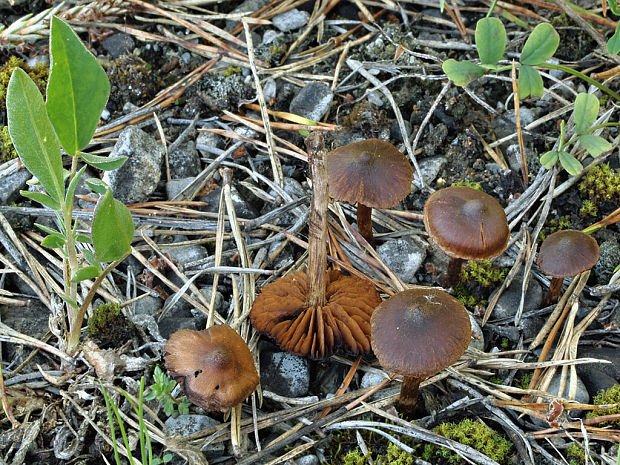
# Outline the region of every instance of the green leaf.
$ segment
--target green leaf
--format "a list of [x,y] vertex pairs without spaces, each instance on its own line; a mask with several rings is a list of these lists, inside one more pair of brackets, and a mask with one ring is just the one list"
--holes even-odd
[[109,187],[105,182],[98,178],[89,178],[85,180],[86,184],[95,192],[101,195],[105,195],[106,191]]
[[75,239],[77,242],[86,243],[92,243],[92,238],[89,236],[84,234],[78,233],[77,235],[76,233]]
[[561,151],[559,154],[559,160],[563,168],[570,174],[574,176],[578,175],[582,171],[583,167],[581,163],[577,159],[567,152]]
[[63,248],[65,244],[65,242],[64,238],[60,238],[54,235],[50,235],[46,237],[45,237],[41,243],[42,246],[49,248]]
[[537,70],[529,66],[521,65],[519,68],[518,83],[517,81],[519,99],[523,99],[530,95],[541,97],[544,90],[542,78]]
[[450,80],[452,80],[456,86],[464,86],[484,75],[484,69],[473,63],[465,61],[461,62],[452,59],[448,59],[443,63],[442,68]]
[[75,175],[72,179],[67,189],[65,203],[65,205],[70,205],[69,199],[70,201],[73,197],[74,193],[78,183],[86,168],[85,164]]
[[94,248],[100,261],[105,262],[111,262],[119,259],[129,253],[134,231],[134,226],[132,218],[128,208],[121,202],[113,198],[111,189],[108,189],[105,195],[100,198],[96,206],[92,226],[92,235]]
[[611,10],[616,16],[620,16],[620,9],[616,0],[608,0],[608,5]]
[[477,22],[475,34],[475,41],[479,56],[482,63],[488,65],[496,65],[503,56],[506,44],[506,31],[501,20],[495,17],[488,17],[482,19]]
[[620,53],[620,21],[617,26],[613,35],[609,39],[606,46],[608,53],[612,54],[612,55]]
[[578,134],[584,134],[590,129],[596,120],[599,112],[599,101],[597,97],[591,94],[585,93],[579,93],[575,100],[573,114],[575,125],[575,132]]
[[545,168],[550,169],[554,166],[557,161],[559,157],[559,155],[557,151],[548,151],[540,157],[539,161]]
[[70,279],[74,282],[78,282],[83,281],[89,279],[95,279],[99,275],[100,269],[95,266],[87,266],[79,269]]
[[99,262],[96,257],[90,250],[86,249],[82,252],[87,263],[88,263],[93,266],[99,266]]
[[52,198],[48,195],[40,192],[20,191],[20,194],[25,197],[35,201],[51,209],[56,210],[60,210],[61,206],[59,202]]
[[20,68],[16,68],[13,72],[8,87],[6,101],[9,132],[14,146],[26,168],[35,176],[53,199],[60,203],[64,198],[64,187],[62,171],[62,159],[57,136],[47,114],[42,96],[31,78]]
[[592,157],[597,157],[603,153],[612,150],[612,146],[607,140],[602,137],[593,135],[583,135],[578,138],[578,140],[580,143],[587,151]]
[[88,145],[93,135],[109,95],[110,87],[106,74],[93,55],[87,50],[73,30],[60,19],[53,17],[51,24],[50,42],[51,68],[47,90],[47,111],[62,145],[67,153],[74,155]]
[[113,156],[115,157],[106,156],[106,157],[94,155],[82,152],[80,152],[80,157],[87,163],[95,168],[107,171],[116,169],[123,165],[127,158],[126,156]]
[[559,35],[550,23],[539,23],[534,29],[528,38],[522,50],[520,58],[520,63],[527,65],[535,65],[543,63],[553,56],[559,45]]
[[55,236],[60,239],[65,240],[65,238],[64,234],[57,230],[52,228],[35,222],[34,225],[41,230],[46,233]]

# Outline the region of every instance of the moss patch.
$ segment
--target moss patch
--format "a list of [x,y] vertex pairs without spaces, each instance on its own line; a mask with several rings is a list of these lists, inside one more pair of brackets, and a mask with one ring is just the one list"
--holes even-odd
[[6,93],[11,75],[16,68],[21,68],[28,74],[37,86],[43,95],[44,94],[49,72],[49,70],[47,66],[43,64],[38,65],[33,68],[26,64],[23,59],[13,56],[11,56],[6,63],[0,66],[0,108],[4,107],[6,103]]
[[[620,414],[620,384],[617,384],[606,390],[600,392],[594,397],[593,404],[596,405],[601,405],[618,404],[613,409],[605,409],[593,410],[586,415],[587,418],[593,418],[593,417],[609,415]],[[599,426],[615,425],[616,427],[620,426],[620,419],[613,422],[603,422],[598,425]]]
[[620,202],[620,173],[610,167],[609,163],[604,163],[590,170],[579,185],[578,189],[583,201],[580,213],[583,217],[586,214],[593,216],[597,215],[599,208],[603,214],[607,214],[614,210]]
[[99,342],[102,347],[109,346],[117,347],[121,345],[134,335],[134,331],[133,324],[126,319],[118,303],[106,303],[97,307],[88,321],[88,332],[91,337]]

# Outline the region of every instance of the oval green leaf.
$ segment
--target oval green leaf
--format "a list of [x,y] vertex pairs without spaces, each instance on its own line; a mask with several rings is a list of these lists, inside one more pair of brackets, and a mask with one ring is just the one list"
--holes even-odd
[[9,82],[6,101],[9,133],[14,146],[24,165],[38,180],[52,198],[59,203],[64,200],[64,186],[62,170],[62,159],[58,139],[46,111],[42,95],[30,77],[21,68],[16,68],[13,73]]
[[78,282],[83,281],[89,279],[95,279],[99,275],[100,269],[95,266],[87,266],[79,269],[71,278],[72,282]]
[[517,85],[518,89],[518,96],[520,100],[531,95],[541,97],[544,90],[542,78],[538,71],[530,66],[523,65],[519,67],[519,72]]
[[45,237],[41,243],[42,246],[48,248],[59,248],[57,249],[63,248],[65,244],[65,240],[57,237],[53,235],[48,235],[50,236]]
[[591,135],[583,135],[578,138],[579,143],[583,146],[590,155],[594,157],[597,157],[603,153],[612,150],[612,145],[608,141],[603,138],[599,136]]
[[582,171],[583,167],[581,163],[577,159],[567,152],[561,151],[559,154],[559,160],[563,168],[571,175],[576,176]]
[[579,93],[575,100],[573,115],[575,124],[575,132],[578,134],[582,134],[587,133],[594,123],[598,115],[600,106],[598,98],[592,94],[584,93]]
[[608,53],[614,55],[620,53],[620,21],[616,27],[616,28],[614,33],[607,42],[606,46]]
[[92,226],[92,238],[94,247],[98,257],[101,262],[111,262],[119,259],[129,253],[134,231],[134,226],[132,218],[128,208],[121,202],[113,198],[111,189],[107,189],[105,195],[100,198],[96,206]]
[[127,158],[126,156],[113,156],[115,157],[107,156],[99,156],[86,153],[80,151],[80,157],[88,164],[98,169],[106,171],[113,170],[118,168],[123,165]]
[[95,192],[101,195],[105,195],[106,191],[107,190],[109,186],[102,180],[98,178],[89,178],[85,180],[86,184]]
[[35,201],[53,210],[57,210],[57,211],[61,210],[61,205],[55,200],[48,195],[40,192],[20,191],[20,194],[25,197]]
[[466,61],[460,62],[453,59],[448,59],[443,63],[442,68],[450,80],[452,80],[456,86],[464,86],[481,77],[484,73],[484,69],[477,65]]
[[543,63],[553,56],[559,45],[559,35],[550,23],[541,23],[535,27],[526,42],[521,53],[520,59],[520,63],[527,65],[535,65]]
[[506,31],[501,20],[495,17],[482,18],[477,22],[475,34],[475,41],[479,56],[482,64],[491,65],[496,65],[503,56],[506,44]]
[[109,96],[110,86],[106,74],[93,55],[87,50],[73,30],[60,19],[52,17],[50,38],[51,68],[47,90],[47,110],[61,144],[67,153],[74,155],[89,144]]
[[559,156],[558,152],[554,151],[548,151],[540,157],[539,161],[545,168],[550,169],[554,166],[557,161]]

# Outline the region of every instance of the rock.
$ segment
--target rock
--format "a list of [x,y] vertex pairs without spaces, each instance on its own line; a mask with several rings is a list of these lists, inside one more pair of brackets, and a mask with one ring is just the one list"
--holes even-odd
[[5,205],[9,205],[14,202],[19,198],[19,191],[27,189],[26,182],[33,176],[27,169],[22,169],[3,178],[0,184],[0,204]]
[[[442,156],[431,157],[425,158],[418,162],[422,177],[427,185],[432,183],[438,175],[447,161],[446,157]],[[412,187],[412,192],[416,191],[422,187],[419,177],[416,170],[414,170],[414,177]]]
[[191,317],[164,317],[158,324],[159,328],[159,332],[161,336],[165,339],[169,339],[170,335],[180,329],[188,329],[195,330],[204,329],[203,327],[199,327],[199,322],[195,318]]
[[172,179],[166,183],[166,191],[167,199],[170,200],[172,199],[195,179],[194,177],[186,177],[188,178]]
[[155,316],[160,309],[162,308],[163,304],[160,298],[149,295],[138,300],[132,304],[133,314],[136,315],[150,315]]
[[600,393],[600,391],[609,389],[619,383],[618,381],[604,372],[597,368],[598,365],[594,364],[585,364],[583,365],[578,365],[577,371],[588,391],[591,397],[593,397]]
[[484,351],[485,345],[485,341],[482,329],[476,320],[472,315],[469,315],[471,325],[472,337],[469,347],[480,350],[480,351]]
[[410,283],[415,282],[415,274],[426,258],[426,247],[422,241],[412,236],[401,237],[387,241],[376,248],[378,255],[391,270],[401,279],[406,283]]
[[362,389],[371,387],[376,385],[380,383],[385,380],[385,376],[379,373],[373,371],[369,371],[364,374],[360,383],[360,388]]
[[[42,304],[37,300],[32,300],[30,304],[26,306],[0,306],[0,313],[2,323],[21,333],[37,339],[42,339],[49,329],[49,323],[50,311]],[[6,356],[6,360],[14,361],[17,359],[22,360],[31,352],[32,348],[20,344],[8,343],[3,346]]]
[[[522,161],[520,148],[518,144],[512,144],[507,147],[506,152],[506,159],[512,171],[519,173],[521,172]],[[529,170],[532,170],[532,166],[537,166],[539,162],[538,161],[538,156],[530,150],[526,148],[525,152]]]
[[164,155],[164,148],[145,132],[133,126],[129,126],[122,131],[109,157],[120,156],[128,156],[127,160],[121,167],[111,171],[106,171],[103,176],[103,180],[111,187],[115,198],[126,204],[146,201],[150,195],[156,188],[161,176],[161,166]]
[[[168,253],[171,259],[175,261],[179,265],[183,265],[208,257],[208,252],[205,247],[198,245],[190,245],[178,247],[171,246],[170,244],[161,244],[161,249],[163,253]],[[185,236],[175,236],[175,242],[184,241],[189,239]]]
[[[504,290],[497,303],[492,315],[493,319],[500,319],[514,317],[519,307],[521,295],[522,278],[522,274],[516,276],[508,288]],[[530,279],[528,286],[524,303],[524,311],[533,310],[538,308],[542,305],[543,295],[543,290],[539,283],[534,279]],[[489,300],[493,298],[494,294],[489,297]]]
[[594,358],[608,361],[612,363],[599,363],[584,365],[577,365],[577,371],[579,372],[587,368],[585,367],[593,367],[620,382],[620,352],[617,348],[611,347],[602,347],[580,346],[578,350],[578,358]]
[[170,175],[172,179],[184,178],[197,176],[201,170],[201,164],[200,157],[196,149],[196,144],[192,141],[188,141],[172,152],[168,156],[168,160],[170,171]]
[[298,465],[319,465],[319,460],[317,456],[315,455],[307,455],[297,458],[294,462]]
[[[546,391],[552,394],[562,396],[560,397],[568,398],[569,384],[569,378],[567,378],[565,386],[563,393],[559,394],[559,390],[561,378],[560,370],[558,370],[552,379],[550,384]],[[587,404],[590,398],[589,394],[584,384],[581,379],[577,376],[577,388],[575,398],[574,400],[579,403]]]
[[307,360],[298,356],[284,352],[265,352],[261,354],[261,380],[263,389],[268,390],[285,397],[304,397],[308,392],[310,379],[309,364]]
[[292,31],[301,28],[307,24],[311,14],[307,12],[295,8],[277,15],[272,18],[272,24],[282,32]]
[[[252,219],[259,216],[258,212],[255,207],[242,198],[235,186],[231,186],[231,196],[236,213],[239,218]],[[199,199],[207,204],[199,209],[203,211],[217,213],[219,208],[219,201],[221,193],[221,188],[217,188],[205,196]]]
[[296,114],[315,121],[319,121],[327,112],[332,102],[333,94],[329,85],[322,82],[311,82],[304,87],[292,100],[289,109],[291,113]]
[[[390,138],[395,139],[401,142],[405,141],[402,136],[401,130],[397,120],[394,120],[390,127]],[[411,123],[405,119],[404,123],[407,134],[405,136],[410,137],[412,133]]]
[[600,256],[598,261],[594,267],[594,272],[596,276],[598,284],[603,285],[608,284],[615,268],[620,262],[620,244],[615,240],[611,239],[605,241],[600,244]]
[[[175,435],[185,437],[193,433],[221,424],[220,422],[206,415],[188,414],[169,417],[165,422],[169,437]],[[225,444],[223,442],[209,444],[205,449],[201,449],[207,458],[212,458],[221,455],[225,450]]]
[[103,48],[107,51],[111,58],[117,58],[124,54],[129,54],[133,51],[135,47],[135,43],[132,37],[123,33],[117,33],[109,36],[103,40],[102,44]]
[[210,157],[216,153],[221,153],[224,146],[225,146],[225,142],[223,137],[213,133],[205,131],[200,131],[196,139],[196,147],[200,152],[204,156]]

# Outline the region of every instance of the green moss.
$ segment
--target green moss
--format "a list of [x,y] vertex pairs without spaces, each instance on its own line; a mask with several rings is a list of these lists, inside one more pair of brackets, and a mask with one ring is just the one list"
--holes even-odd
[[569,460],[570,465],[580,465],[585,463],[585,450],[576,443],[571,443],[566,450],[566,455]]
[[531,372],[528,372],[524,375],[516,382],[516,386],[522,389],[528,389],[533,375],[533,372],[529,371]]
[[239,67],[237,67],[229,66],[226,71],[223,72],[223,76],[227,77],[233,75],[233,74],[237,74],[241,72],[241,68]]
[[588,200],[597,207],[607,203],[617,206],[620,202],[620,173],[615,170],[611,169],[609,163],[604,163],[590,170],[579,185],[578,189],[581,196],[584,200],[584,206]]
[[48,67],[43,64],[36,65],[34,68],[27,65],[23,59],[13,56],[11,56],[6,63],[0,66],[0,107],[4,107],[6,102],[6,93],[11,76],[14,70],[19,67],[25,71],[31,78],[43,94],[45,93],[45,89],[49,72]]
[[486,305],[487,301],[484,299],[475,297],[463,284],[458,284],[454,289],[453,293],[453,297],[460,301],[467,309],[472,310],[478,305]]
[[355,450],[347,453],[343,458],[343,465],[364,465],[368,464],[367,457],[361,454],[360,450]]
[[557,231],[566,229],[570,229],[570,215],[565,215],[558,218],[553,218],[548,221],[545,226],[542,230],[539,236],[541,242],[549,235]]
[[[617,384],[610,388],[602,391],[594,397],[593,404],[596,405],[601,405],[618,404],[613,409],[600,409],[589,412],[586,416],[587,418],[608,415],[620,414],[620,384]],[[602,426],[613,425],[620,426],[620,419],[613,422],[603,422],[596,426]]]
[[0,160],[4,162],[13,159],[17,157],[17,153],[14,147],[8,131],[8,126],[0,126]]
[[463,266],[461,282],[468,282],[475,283],[484,288],[489,288],[493,287],[497,284],[503,282],[508,272],[508,268],[501,268],[493,265],[489,260],[473,261],[470,260],[464,268]]
[[[444,423],[433,429],[434,432],[448,438],[473,448],[486,455],[490,458],[501,464],[507,464],[509,459],[509,453],[512,446],[512,442],[506,439],[483,424],[479,422],[469,419],[465,419],[458,423]],[[448,463],[453,464],[467,463],[461,459],[461,457],[447,448],[439,448],[433,445],[426,444],[424,451],[423,458],[432,463],[437,463],[443,459]]]
[[97,340],[104,346],[108,345],[119,346],[133,336],[133,325],[124,316],[118,303],[105,303],[97,307],[88,321],[88,333],[92,338]]
[[480,191],[484,192],[484,191],[480,183],[476,182],[458,181],[459,182],[452,183],[451,186],[463,186],[471,188]]
[[595,203],[590,200],[586,199],[582,201],[582,206],[579,211],[579,215],[583,218],[596,217],[598,213],[598,208]]

